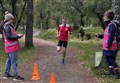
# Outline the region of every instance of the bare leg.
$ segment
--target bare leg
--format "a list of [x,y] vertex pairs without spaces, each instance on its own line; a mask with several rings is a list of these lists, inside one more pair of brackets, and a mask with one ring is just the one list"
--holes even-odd
[[64,48],[63,51],[63,56],[62,63],[63,65],[65,61],[66,51],[68,49]]
[[63,48],[63,59],[65,59],[66,53],[67,48]]
[[59,46],[57,46],[57,52],[60,52],[61,51],[61,47]]

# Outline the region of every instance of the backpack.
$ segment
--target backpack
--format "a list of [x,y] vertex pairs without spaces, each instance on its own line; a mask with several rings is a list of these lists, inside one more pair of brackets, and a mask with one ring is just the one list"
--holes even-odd
[[116,41],[119,42],[120,42],[120,25],[118,25],[117,30],[116,37]]
[[116,32],[116,41],[119,42],[120,42],[120,25],[118,21],[117,20],[114,20],[110,22],[113,23],[116,27],[117,31]]

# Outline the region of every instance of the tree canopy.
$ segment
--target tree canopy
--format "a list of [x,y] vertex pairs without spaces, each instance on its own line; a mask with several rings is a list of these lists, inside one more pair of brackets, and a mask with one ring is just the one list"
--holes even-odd
[[[16,30],[21,28],[19,27],[23,27],[24,28],[25,26],[28,27],[29,23],[32,26],[31,31],[27,30],[27,28],[26,27],[26,35],[29,34],[33,34],[33,27],[36,28],[43,30],[44,29],[54,28],[58,26],[61,22],[61,18],[64,17],[65,17],[68,19],[68,23],[72,25],[75,28],[73,29],[78,29],[80,25],[81,26],[100,26],[104,27],[103,22],[103,14],[106,10],[113,9],[116,14],[116,18],[119,20],[120,20],[119,11],[120,10],[119,6],[120,0],[36,0],[32,1],[29,3],[29,0],[0,0],[0,19],[1,21],[4,20],[4,14],[6,10],[12,13],[15,17],[15,22],[14,22],[16,29]],[[27,8],[29,4],[31,4],[32,3],[33,4],[33,8]],[[28,14],[30,14],[31,13],[30,17]],[[29,19],[27,18],[31,18],[31,19],[27,20]],[[30,21],[32,22],[30,23],[28,22]],[[27,38],[26,42],[28,40]],[[34,16],[34,19],[32,19],[33,18]],[[31,24],[32,23],[33,23],[33,25]],[[33,10],[34,8],[34,12]],[[30,33],[28,32],[32,32]],[[33,17],[32,16],[33,14]],[[32,35],[31,36],[32,38]]]

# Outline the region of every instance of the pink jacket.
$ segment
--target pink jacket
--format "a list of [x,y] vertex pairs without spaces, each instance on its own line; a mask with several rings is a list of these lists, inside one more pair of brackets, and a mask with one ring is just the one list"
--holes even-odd
[[[4,38],[5,48],[5,52],[8,53],[15,52],[19,50],[20,49],[19,44],[19,43],[18,39],[14,40],[8,40],[4,31],[3,32]],[[10,26],[11,32],[11,34],[14,35],[16,34],[16,31],[11,27]]]
[[[109,31],[109,27],[111,24],[110,22],[104,31],[103,42],[103,47],[104,51],[107,46],[108,40],[110,34]],[[116,36],[115,36],[111,46],[109,49],[112,50],[117,50],[117,45]]]

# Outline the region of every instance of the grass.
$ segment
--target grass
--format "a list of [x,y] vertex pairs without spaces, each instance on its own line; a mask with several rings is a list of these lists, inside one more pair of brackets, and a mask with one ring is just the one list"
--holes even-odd
[[0,40],[0,74],[3,70],[3,66],[5,62],[6,57],[5,54],[3,47],[4,49],[3,44],[3,43],[1,39]]
[[[96,52],[102,51],[101,46],[102,41],[100,40],[92,39],[94,40],[84,41],[80,41],[76,42],[74,39],[74,41],[72,40],[70,41],[70,45],[79,49],[80,50],[78,56],[79,61],[83,63],[84,63],[83,66],[90,69],[92,71],[93,75],[99,79],[100,79],[101,83],[119,83],[120,82],[119,78],[118,80],[114,79],[111,78],[113,77],[106,76],[104,75],[104,71],[107,70],[103,68],[105,67],[96,67],[94,66],[95,62],[94,64],[95,59],[94,61],[95,53]],[[117,58],[117,62],[119,66],[120,64],[120,52],[119,52]]]
[[[95,40],[84,41],[80,41],[76,42],[75,40],[71,40],[70,43],[70,45],[75,47],[79,49],[81,53],[80,54],[79,56],[78,54],[78,58],[80,61],[84,61],[86,67],[88,67],[92,68],[94,65],[94,61],[93,63],[95,52],[101,51],[101,47],[100,49],[101,44],[99,43],[102,41],[98,40],[94,41]],[[89,63],[86,62],[90,61],[89,62]]]
[[[26,48],[25,49],[24,44],[21,40],[20,43],[21,49],[18,53],[19,62],[20,64],[24,63],[32,57],[35,53],[36,48]],[[7,57],[6,52],[5,54],[4,49],[3,45],[4,45],[2,41],[0,41],[0,74],[3,73],[4,68],[6,59]],[[1,39],[0,38],[0,40],[1,40]]]

